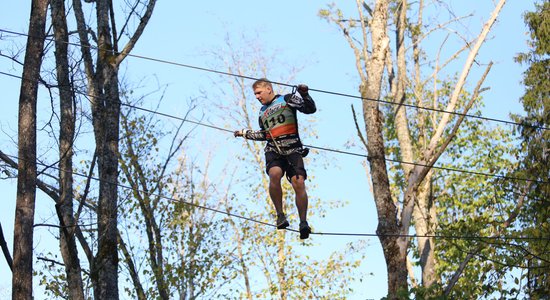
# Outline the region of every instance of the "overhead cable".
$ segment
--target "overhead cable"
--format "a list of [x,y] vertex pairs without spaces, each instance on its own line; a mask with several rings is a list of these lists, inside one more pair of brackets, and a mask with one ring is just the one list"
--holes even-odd
[[[384,157],[384,160],[394,163],[398,163],[416,166],[430,167],[431,168],[454,172],[464,173],[474,175],[497,178],[501,179],[533,182],[541,184],[550,184],[550,181],[511,176],[468,170],[454,168],[435,165],[428,165],[423,163],[411,162],[388,158]],[[149,109],[126,103],[121,103],[122,106],[142,111],[185,122],[226,132],[234,133],[233,131],[228,129],[213,125],[204,123],[199,121],[195,121],[188,118],[184,118],[177,116]],[[365,154],[358,153],[330,148],[304,144],[304,146],[314,149],[336,153],[370,159],[371,157]],[[24,80],[22,77],[0,71],[0,74]],[[93,96],[83,92],[75,91],[75,93],[80,94],[86,97],[93,97]]]
[[[526,127],[543,130],[550,130],[550,128],[545,126],[522,122],[522,123],[512,121],[457,112],[434,108],[426,107],[404,103],[400,103],[381,99],[369,98],[340,92],[336,92],[322,89],[309,88],[310,92],[311,91],[338,96],[357,99],[391,105],[401,106],[416,109],[448,114],[487,121],[500,123],[522,127]],[[237,77],[245,79],[254,80],[260,79],[255,77],[232,73],[194,65],[181,63],[163,59],[130,53],[127,54],[127,56],[155,62],[208,72],[221,75]],[[28,34],[4,29],[0,29],[1,32],[30,37]],[[274,81],[270,81],[271,83],[283,86],[291,87],[295,87],[295,85]],[[73,42],[64,42],[70,45],[81,47],[84,47],[81,44]],[[99,47],[93,46],[87,46],[92,49],[99,50]],[[53,41],[55,38],[46,38]]]
[[[505,235],[484,236],[466,235],[439,235],[435,234],[431,235],[401,234],[358,233],[339,232],[312,232],[313,235],[328,236],[341,236],[364,237],[390,237],[413,238],[432,238],[441,239],[464,240],[497,240],[550,241],[550,237],[509,236]],[[126,190],[142,193],[145,193],[151,196],[155,196],[176,203],[181,203],[201,209],[210,211],[217,213],[271,227],[276,228],[276,225],[272,224],[249,217],[239,215],[226,211],[182,200],[143,190],[134,188],[130,186],[124,185],[117,182],[110,182],[102,180],[100,178],[72,171],[68,171],[74,175],[85,178],[89,178],[97,182],[101,182],[115,185]],[[36,163],[62,172],[66,171],[58,167],[47,165],[43,163],[38,162]],[[5,155],[15,160],[19,157],[3,153]],[[292,229],[286,229],[287,231],[298,232],[298,230]]]

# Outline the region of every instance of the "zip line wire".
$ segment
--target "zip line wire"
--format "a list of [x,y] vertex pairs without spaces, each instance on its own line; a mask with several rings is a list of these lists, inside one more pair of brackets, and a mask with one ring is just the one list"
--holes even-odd
[[[490,177],[506,180],[512,180],[532,182],[543,184],[550,184],[550,181],[502,175],[491,173],[481,172],[454,168],[434,165],[430,166],[429,165],[415,162],[410,162],[394,159],[384,157],[384,160],[394,163],[399,163],[416,166],[428,167],[446,171],[462,173],[479,176]],[[121,102],[121,106],[123,106],[134,109],[185,122],[191,123],[196,125],[231,133],[234,131],[217,126],[176,116],[169,114]],[[342,154],[370,159],[368,155],[364,154],[341,150],[317,146],[304,144],[304,146],[314,149]],[[20,76],[0,71],[0,74],[23,80],[25,79]],[[93,97],[93,95],[78,91],[73,91],[76,93],[86,97]]]
[[[364,100],[386,104],[401,106],[422,110],[449,114],[457,116],[461,116],[492,122],[500,123],[522,127],[526,127],[544,130],[550,130],[550,127],[525,123],[521,123],[512,121],[463,113],[434,108],[425,107],[406,103],[401,103],[379,99],[370,98],[344,93],[318,89],[308,88],[312,91],[337,96]],[[214,69],[176,62],[137,54],[127,53],[127,56],[160,63],[198,70],[206,72],[215,73],[221,75],[237,77],[252,80],[256,80],[259,78],[216,70]],[[4,29],[0,28],[0,32],[22,36],[33,37],[28,34]],[[291,87],[295,87],[295,85],[273,81],[270,80],[271,83],[283,86]],[[79,47],[85,47],[79,43],[62,41],[64,43]],[[89,45],[88,48],[96,50],[102,50],[98,47]],[[52,38],[46,37],[47,40],[53,41],[56,39]]]
[[[550,181],[538,180],[517,177],[480,172],[433,165],[434,166],[428,166],[430,165],[420,163],[403,161],[384,157],[384,160],[394,163],[399,163],[417,166],[429,167],[447,171],[463,173],[488,177],[493,177],[508,180],[529,181],[541,184],[550,184]],[[365,158],[367,159],[372,158],[365,154],[364,154],[341,150],[304,144],[304,146],[314,149],[331,152],[347,155]],[[179,120],[185,122],[189,122],[201,126],[203,126],[222,131],[233,133],[233,131],[220,127],[179,117],[164,113],[158,113],[159,115]],[[155,111],[148,109],[128,104],[120,104],[131,108],[144,111],[149,113],[158,114]]]
[[[341,236],[364,237],[391,237],[414,238],[431,238],[457,240],[512,240],[535,241],[550,241],[550,237],[536,237],[520,236],[516,237],[503,235],[487,236],[461,235],[437,235],[395,234],[360,233],[333,232],[310,232],[314,235],[327,236]],[[97,177],[71,171],[72,174],[77,176],[91,179],[98,182],[101,182],[115,185],[126,190],[142,193],[146,193],[150,195],[165,199],[171,202],[181,203],[205,210],[211,211],[215,213],[222,214],[232,217],[259,224],[276,228],[276,225],[275,225],[249,217],[239,215],[226,211],[186,201],[172,197],[166,196],[156,193],[151,193],[147,191],[118,183],[102,180]],[[40,162],[37,162],[37,164],[64,172],[66,171],[56,166],[50,166]],[[13,159],[20,159],[16,156],[3,153],[4,155]],[[293,229],[285,229],[285,230],[298,233],[300,231]]]

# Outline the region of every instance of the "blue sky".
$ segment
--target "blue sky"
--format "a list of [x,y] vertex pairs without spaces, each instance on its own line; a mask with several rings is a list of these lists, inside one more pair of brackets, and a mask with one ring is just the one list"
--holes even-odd
[[[295,83],[307,83],[311,88],[357,95],[358,82],[352,53],[342,36],[334,27],[317,16],[318,9],[327,7],[325,1],[295,1],[285,0],[274,2],[246,1],[159,1],[149,25],[133,53],[139,55],[202,67],[210,67],[213,59],[204,52],[222,46],[227,33],[236,38],[242,34],[249,37],[258,37],[258,45],[277,55],[277,60],[305,67],[297,76]],[[486,62],[493,60],[495,64],[485,84],[492,88],[484,94],[485,103],[484,116],[508,120],[508,114],[520,112],[519,98],[523,91],[521,85],[522,67],[513,62],[513,57],[518,53],[526,50],[526,29],[521,15],[534,7],[532,1],[509,1],[504,8],[497,23],[491,32],[489,41],[481,49],[479,61]],[[340,199],[349,201],[349,206],[329,212],[324,219],[310,217],[315,231],[330,232],[375,233],[376,215],[361,159],[337,154],[325,154],[330,169],[309,169],[308,172],[315,175],[316,190],[309,190],[313,202],[328,199]],[[199,95],[200,90],[212,89],[211,74],[195,70],[147,61],[130,57],[124,74],[132,79],[148,78],[144,83],[154,85],[153,77],[161,84],[169,84],[163,109],[167,112],[184,112],[186,99]],[[355,130],[349,107],[353,102],[359,109],[360,101],[318,93],[311,93],[319,108],[315,124],[318,137],[303,142],[317,146],[344,149],[345,143],[355,138]],[[13,140],[17,129],[17,105],[19,90],[19,80],[0,75],[3,108],[0,112],[0,146],[3,151],[16,154]],[[385,295],[385,267],[378,239],[369,239],[367,257],[362,267],[365,273],[374,273],[357,286],[353,299],[379,298]],[[477,34],[493,8],[493,1],[451,1],[457,15],[474,14],[465,20],[462,34],[471,37]],[[27,32],[29,1],[5,2],[0,3],[0,29]],[[13,240],[13,222],[16,182],[0,180],[0,191],[3,195],[0,218],[9,246]],[[336,249],[357,238],[343,237],[312,236],[313,241],[318,244],[317,250],[312,248],[312,255],[324,256],[327,249]],[[40,195],[37,201],[37,222],[43,222],[46,217],[53,215],[53,207],[48,199]],[[11,276],[3,258],[0,265],[0,297],[6,294]],[[20,75],[20,68],[0,56],[0,71]],[[238,147],[239,143],[227,134],[205,130],[206,134],[219,135],[222,141]],[[35,240],[37,249],[48,243],[41,229],[37,229]],[[338,4],[349,13],[354,13],[354,1]],[[45,115],[49,114],[49,100],[41,100],[40,107]],[[474,85],[483,67],[473,71],[469,84]],[[0,51],[13,46],[0,40]],[[24,45],[25,38],[16,38],[17,45]],[[442,41],[434,40],[434,49]],[[456,65],[460,65],[465,61],[463,56]],[[274,67],[278,73],[282,72],[280,66]],[[258,74],[246,74],[253,77]]]

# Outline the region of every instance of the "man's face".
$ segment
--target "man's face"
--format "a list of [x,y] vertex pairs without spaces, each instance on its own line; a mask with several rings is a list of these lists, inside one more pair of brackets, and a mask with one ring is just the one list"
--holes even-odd
[[273,99],[274,95],[273,94],[272,88],[268,86],[258,86],[254,88],[254,94],[257,100],[258,100],[263,104],[261,105],[266,105],[270,103]]

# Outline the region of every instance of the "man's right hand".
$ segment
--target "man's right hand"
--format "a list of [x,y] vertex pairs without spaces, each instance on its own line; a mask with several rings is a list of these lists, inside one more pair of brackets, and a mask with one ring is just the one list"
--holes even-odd
[[308,90],[309,90],[308,86],[304,84],[300,84],[297,86],[297,90],[300,94],[300,95],[304,96],[308,94]]

